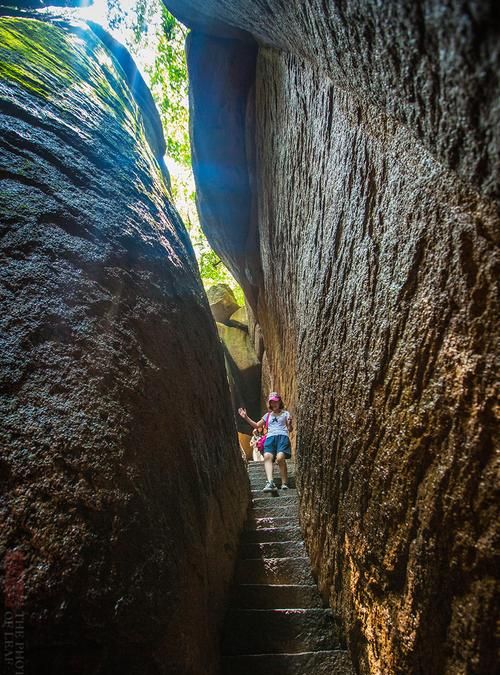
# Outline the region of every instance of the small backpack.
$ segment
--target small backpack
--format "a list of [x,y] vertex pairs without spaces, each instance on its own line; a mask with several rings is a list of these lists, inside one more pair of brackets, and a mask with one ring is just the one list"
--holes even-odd
[[265,422],[265,426],[266,432],[263,436],[258,439],[256,444],[258,449],[261,453],[262,454],[264,454],[264,446],[267,435],[267,433],[269,422],[269,418],[271,413],[268,413],[267,418]]

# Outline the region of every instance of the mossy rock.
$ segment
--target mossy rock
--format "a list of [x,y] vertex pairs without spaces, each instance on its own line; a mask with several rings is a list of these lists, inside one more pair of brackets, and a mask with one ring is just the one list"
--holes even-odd
[[260,363],[246,331],[236,327],[230,326],[217,322],[217,327],[219,335],[223,342],[232,361],[239,371],[241,373],[256,367],[260,367]]
[[207,294],[211,310],[216,322],[227,324],[232,314],[234,314],[239,308],[232,290],[227,284],[217,284],[207,289]]
[[229,319],[229,325],[240,328],[244,330],[248,331],[248,317],[246,307],[242,306],[231,315]]

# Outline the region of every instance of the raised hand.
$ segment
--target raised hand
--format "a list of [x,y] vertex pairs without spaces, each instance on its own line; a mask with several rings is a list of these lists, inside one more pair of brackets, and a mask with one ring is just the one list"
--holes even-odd
[[246,418],[247,416],[247,414],[246,409],[240,407],[238,410],[238,412],[242,418]]

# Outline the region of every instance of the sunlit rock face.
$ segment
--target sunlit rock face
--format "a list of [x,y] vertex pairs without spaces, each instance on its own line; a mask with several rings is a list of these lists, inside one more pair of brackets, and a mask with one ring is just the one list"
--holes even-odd
[[160,160],[162,141],[158,117],[146,104],[145,83],[121,60],[125,71],[98,35],[86,27],[7,17],[0,18],[0,70],[1,376],[0,443],[2,591],[4,618],[23,612],[25,673],[124,674],[217,673],[217,624],[232,565],[247,483],[238,445],[220,344],[186,232],[169,199]]
[[251,426],[241,418],[237,411],[241,407],[245,407],[250,417],[256,420],[261,419],[261,398],[260,394],[261,372],[261,365],[248,332],[248,319],[245,307],[239,308],[232,290],[228,285],[220,283],[211,287],[206,291],[211,311],[216,323],[218,332],[224,351],[226,368],[237,429],[239,433],[248,436]]
[[[250,34],[258,45],[255,85],[248,85],[247,106],[256,92],[252,128],[246,120],[246,143],[253,132],[255,160],[247,165],[258,229],[262,278],[252,308],[266,344],[262,370],[296,415],[302,527],[323,594],[342,616],[355,666],[363,673],[484,673],[494,670],[494,564],[495,520],[493,445],[496,238],[498,234],[498,107],[494,72],[498,47],[491,3],[400,2],[396,3],[254,2],[167,0],[167,5],[195,27],[191,43],[223,41],[225,28],[246,31],[241,50],[246,53]],[[208,48],[189,63],[191,71],[203,70],[208,87],[216,88],[220,70],[211,67]],[[194,126],[193,141],[213,130]],[[225,224],[221,219],[216,242],[223,239]]]

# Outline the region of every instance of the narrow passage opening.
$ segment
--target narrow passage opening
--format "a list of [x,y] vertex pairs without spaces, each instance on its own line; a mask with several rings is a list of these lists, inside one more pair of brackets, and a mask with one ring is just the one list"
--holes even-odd
[[170,173],[172,199],[185,224],[193,245],[203,284],[206,290],[218,284],[229,285],[239,307],[244,305],[243,291],[209,243],[201,227],[196,207],[196,192],[191,160],[189,133],[188,75],[184,45],[189,29],[177,20],[159,0],[95,0],[91,6],[68,11],[99,24],[128,49],[152,93],[162,122],[167,149],[165,163]]

